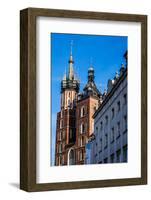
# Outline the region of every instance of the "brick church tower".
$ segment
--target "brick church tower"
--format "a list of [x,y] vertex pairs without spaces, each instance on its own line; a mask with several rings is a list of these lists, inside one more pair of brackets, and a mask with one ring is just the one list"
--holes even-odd
[[64,75],[63,79],[61,82],[61,111],[57,113],[56,135],[56,139],[55,158],[55,165],[62,165],[75,164],[75,158],[74,153],[72,156],[69,164],[69,153],[72,154],[72,148],[75,144],[76,138],[76,107],[77,95],[79,91],[79,81],[76,76],[74,72],[74,67],[73,69],[74,62],[73,58],[72,53],[72,51],[70,55],[68,73]]

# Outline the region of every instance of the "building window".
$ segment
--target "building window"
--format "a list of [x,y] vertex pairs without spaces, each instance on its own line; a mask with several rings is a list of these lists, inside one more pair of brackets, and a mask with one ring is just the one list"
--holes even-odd
[[105,158],[104,161],[104,163],[108,163],[108,158]]
[[84,144],[84,137],[80,137],[79,140],[79,145],[81,148]]
[[61,119],[60,122],[60,128],[63,128],[63,119]]
[[111,164],[112,163],[116,162],[115,161],[115,157],[113,153],[110,157]]
[[124,97],[124,105],[128,104],[127,103],[127,94],[124,94],[123,99]]
[[85,116],[85,107],[83,105],[81,108],[81,117]]
[[83,122],[81,125],[81,134],[85,132],[85,127]]
[[120,101],[118,101],[117,104],[117,110],[119,113],[120,109]]
[[101,132],[103,129],[103,122],[101,120],[100,127]]
[[65,138],[65,131],[63,131],[63,135],[62,136],[64,140]]
[[62,143],[60,143],[59,146],[59,153],[63,152],[62,151]]
[[96,127],[96,138],[98,135],[98,127]]
[[124,133],[127,129],[127,115],[125,115],[124,118],[124,130],[125,128]]
[[72,129],[70,129],[69,136],[70,139],[74,138],[73,137],[73,133]]
[[123,162],[127,162],[127,146],[126,144],[123,148]]
[[84,156],[83,155],[83,151],[81,149],[79,152],[79,160],[82,161]]
[[115,142],[114,141],[114,126],[111,130],[111,143]]
[[59,140],[62,140],[62,131],[60,131],[59,134]]
[[108,125],[108,115],[107,117],[106,115],[105,120],[106,125]]
[[59,166],[62,165],[62,158],[61,154],[58,158],[58,162]]
[[100,140],[100,152],[102,152],[102,137]]
[[108,144],[108,136],[106,132],[105,137],[105,144],[104,148],[107,148]]
[[113,107],[112,110],[112,120],[114,118],[115,112]]
[[121,161],[121,150],[118,150],[116,153],[116,159],[117,163],[120,163]]
[[120,122],[118,122],[117,125],[117,139],[120,135]]

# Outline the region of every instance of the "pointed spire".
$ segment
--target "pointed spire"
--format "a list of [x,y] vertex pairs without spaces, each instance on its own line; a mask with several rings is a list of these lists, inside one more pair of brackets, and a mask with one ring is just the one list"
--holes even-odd
[[68,76],[69,80],[73,80],[74,78],[74,74],[73,65],[74,63],[72,54],[73,40],[71,40],[70,47],[70,52],[69,65],[69,69]]
[[74,63],[72,53],[73,44],[73,40],[71,40],[70,45],[70,53],[69,64],[72,63]]
[[70,47],[70,55],[72,55],[72,50],[73,44],[73,40],[71,40]]

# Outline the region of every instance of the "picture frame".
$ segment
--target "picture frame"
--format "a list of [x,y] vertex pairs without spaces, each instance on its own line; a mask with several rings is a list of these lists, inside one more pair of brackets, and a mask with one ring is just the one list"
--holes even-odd
[[[142,185],[147,184],[147,15],[126,14],[112,13],[96,12],[84,11],[62,10],[51,9],[35,8],[28,8],[20,11],[20,189],[30,192],[41,191],[56,190],[60,190],[89,188],[110,187],[119,186],[138,185]],[[73,181],[69,181],[65,182],[37,183],[36,178],[36,169],[37,165],[36,161],[37,157],[36,137],[37,129],[36,119],[37,113],[37,98],[36,94],[37,82],[37,71],[36,48],[37,50],[36,41],[36,36],[37,32],[36,21],[38,17],[57,18],[68,19],[89,20],[94,21],[92,20],[102,21],[109,22],[107,21],[115,22],[140,23],[141,29],[141,99],[141,165],[140,163],[141,176],[139,177],[113,179],[97,180]]]

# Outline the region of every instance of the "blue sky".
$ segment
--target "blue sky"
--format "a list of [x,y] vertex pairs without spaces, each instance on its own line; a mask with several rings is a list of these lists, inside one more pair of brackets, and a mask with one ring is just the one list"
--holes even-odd
[[100,90],[103,92],[107,85],[107,81],[115,76],[115,72],[119,70],[122,63],[124,63],[123,55],[128,48],[128,38],[125,36],[105,36],[74,34],[64,34],[52,33],[50,36],[51,43],[50,47],[51,57],[51,62],[50,66],[52,70],[51,81],[52,97],[51,95],[52,101],[52,119],[51,117],[52,129],[51,131],[52,135],[51,151],[52,159],[52,166],[54,163],[55,146],[56,124],[56,115],[60,110],[60,93],[61,81],[65,72],[68,71],[68,62],[70,54],[71,40],[73,44],[72,51],[74,62],[74,68],[80,80],[80,90],[82,90],[87,81],[87,72],[91,62],[95,71],[95,81],[98,88]]

